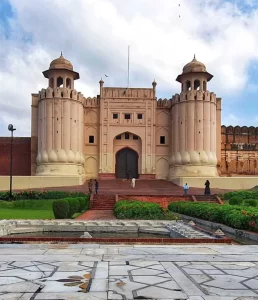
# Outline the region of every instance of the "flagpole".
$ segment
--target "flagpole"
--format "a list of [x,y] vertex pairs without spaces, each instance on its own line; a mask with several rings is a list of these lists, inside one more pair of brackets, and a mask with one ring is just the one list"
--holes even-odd
[[130,68],[129,70],[130,64],[130,46],[128,46],[128,77],[127,88],[129,88],[129,84],[130,76],[129,72]]

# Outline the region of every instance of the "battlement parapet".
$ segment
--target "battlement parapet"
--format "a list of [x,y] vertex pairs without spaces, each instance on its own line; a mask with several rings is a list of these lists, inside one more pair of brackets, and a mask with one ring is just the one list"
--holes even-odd
[[159,98],[157,102],[157,108],[171,108],[172,106],[172,99],[165,99],[167,98],[163,99]]
[[99,107],[99,98],[95,97],[87,97],[89,98],[84,98],[84,107]]
[[102,87],[102,92],[101,97],[104,98],[121,98],[125,97],[126,98],[134,98],[149,99],[153,99],[154,97],[154,93],[153,88],[127,88],[109,87],[104,87],[103,89]]
[[201,101],[207,101],[215,103],[217,102],[216,94],[212,92],[206,91],[195,90],[191,90],[189,91],[183,92],[179,94],[175,94],[172,98],[172,105],[173,105],[179,102],[186,101],[196,101],[194,100]]
[[239,127],[241,126],[228,126],[222,125],[221,128],[221,134],[226,135],[245,135],[254,136],[258,136],[258,127],[251,126],[249,127],[245,126]]
[[53,88],[49,87],[46,89],[41,89],[41,91],[39,91],[39,100],[47,99],[60,98],[70,99],[81,102],[83,103],[84,99],[84,97],[82,93],[75,91],[77,90],[66,88]]

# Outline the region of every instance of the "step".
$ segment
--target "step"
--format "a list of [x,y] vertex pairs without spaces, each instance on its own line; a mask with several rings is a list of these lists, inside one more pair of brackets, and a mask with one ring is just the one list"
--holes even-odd
[[113,209],[107,208],[92,208],[92,210],[112,210],[113,212]]
[[98,205],[91,205],[94,207],[113,207],[116,205],[102,205],[96,204]]
[[114,205],[93,205],[93,207],[114,207]]
[[117,202],[114,201],[110,202],[112,201],[103,202],[97,201],[93,201],[93,203],[100,204],[113,204]]

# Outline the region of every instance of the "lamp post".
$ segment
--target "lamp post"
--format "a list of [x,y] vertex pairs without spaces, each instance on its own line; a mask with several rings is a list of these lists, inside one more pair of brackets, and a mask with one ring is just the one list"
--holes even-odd
[[11,140],[10,157],[10,184],[9,199],[12,199],[12,167],[13,151],[13,132],[17,129],[15,128],[14,128],[12,124],[9,124],[8,126],[8,130],[11,131]]

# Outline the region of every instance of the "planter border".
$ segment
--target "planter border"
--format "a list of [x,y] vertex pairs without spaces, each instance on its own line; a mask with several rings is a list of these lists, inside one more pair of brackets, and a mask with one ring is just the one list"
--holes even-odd
[[[176,213],[184,219],[189,221],[191,220],[198,224],[207,226],[211,228],[212,229],[220,229],[225,233],[231,234],[237,237],[243,237],[250,240],[258,242],[258,233],[242,230],[233,228],[223,224],[210,221],[197,218],[182,214]],[[194,227],[196,226],[191,226]]]

